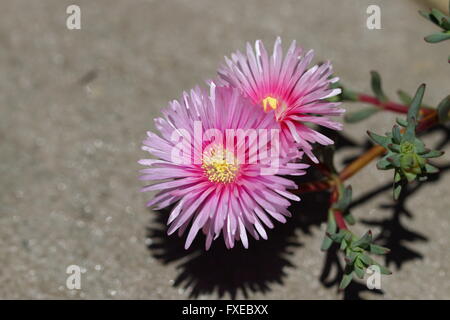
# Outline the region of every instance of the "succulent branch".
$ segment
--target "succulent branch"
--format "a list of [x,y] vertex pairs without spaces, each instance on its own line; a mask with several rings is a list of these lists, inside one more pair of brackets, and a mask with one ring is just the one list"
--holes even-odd
[[[437,9],[433,8],[429,12],[419,11],[420,14],[425,18],[430,21],[441,29],[441,31],[434,33],[429,35],[424,38],[426,42],[432,43],[436,43],[444,41],[450,39],[450,17]],[[450,57],[449,55],[448,60],[450,64]],[[450,11],[450,1],[449,3],[449,13]]]
[[428,159],[441,156],[444,152],[426,148],[424,143],[416,136],[417,119],[419,115],[419,109],[422,102],[425,90],[425,86],[423,83],[418,89],[411,103],[406,119],[398,119],[391,132],[389,132],[384,136],[379,135],[369,131],[368,132],[369,137],[377,144],[385,148],[388,152],[377,163],[378,170],[394,170],[394,199],[398,199],[404,184],[415,180],[424,181],[427,179],[427,175],[438,172],[438,169],[429,163]]

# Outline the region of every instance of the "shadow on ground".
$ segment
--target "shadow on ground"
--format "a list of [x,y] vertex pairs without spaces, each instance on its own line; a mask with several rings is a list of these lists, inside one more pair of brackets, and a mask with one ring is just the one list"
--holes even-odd
[[[325,208],[318,209],[315,205],[315,214],[298,216],[290,218],[286,224],[277,224],[273,230],[268,230],[268,240],[251,241],[249,249],[244,249],[240,243],[236,243],[236,247],[232,250],[227,250],[221,238],[216,240],[209,251],[204,251],[204,235],[198,236],[189,250],[184,249],[184,237],[180,238],[176,236],[167,236],[165,223],[169,212],[155,212],[156,217],[152,227],[148,228],[148,236],[153,240],[149,248],[153,256],[166,264],[174,262],[178,263],[179,274],[175,280],[174,286],[192,290],[189,295],[196,299],[199,295],[216,293],[221,297],[228,295],[233,299],[237,297],[239,290],[245,298],[250,297],[250,292],[267,292],[274,283],[282,284],[286,276],[286,268],[296,267],[289,261],[294,249],[302,246],[296,236],[296,230],[300,229],[308,233],[311,225],[320,225],[323,221],[322,217],[326,217]],[[326,203],[325,194],[317,195],[310,194],[303,198],[303,210],[307,197],[323,197],[322,201],[313,201],[317,203]]]
[[[245,298],[249,298],[253,292],[267,293],[273,284],[283,284],[286,277],[286,269],[296,267],[290,260],[294,250],[302,246],[297,237],[297,231],[307,235],[311,233],[311,227],[320,225],[326,221],[329,195],[327,192],[302,194],[301,208],[303,215],[295,215],[285,224],[277,224],[275,230],[268,230],[268,241],[251,241],[249,249],[244,249],[239,242],[233,250],[227,250],[220,238],[214,241],[210,251],[204,251],[204,235],[198,236],[189,250],[184,249],[184,237],[167,236],[166,220],[171,208],[152,214],[156,218],[147,229],[147,234],[153,241],[148,247],[151,254],[165,264],[177,263],[178,273],[173,286],[190,290],[190,298],[197,298],[201,295],[217,294],[221,297],[236,298],[240,292]],[[422,183],[418,183],[411,188],[396,202],[384,204],[379,209],[391,211],[391,217],[381,220],[362,220],[361,222],[369,227],[376,226],[381,227],[381,232],[376,242],[392,250],[385,258],[387,267],[394,263],[398,271],[407,261],[423,258],[422,254],[409,248],[407,244],[416,241],[428,241],[425,236],[404,226],[402,218],[413,219],[413,213],[405,206],[408,196],[420,190]],[[323,286],[336,291],[343,274],[342,258],[337,247],[333,245],[326,254],[319,279]],[[361,299],[361,293],[369,291],[373,294],[382,295],[382,290],[370,290],[361,282],[353,281],[342,294],[343,299]],[[336,149],[349,148],[359,153],[371,146],[367,141],[359,145],[339,133],[332,132],[328,135],[335,135]],[[391,192],[391,183],[375,188],[352,202],[351,209],[363,204],[382,192]],[[445,135],[438,145],[439,149],[448,142],[449,130],[440,126]],[[432,175],[427,183],[439,180],[442,173],[450,168],[449,165],[441,168],[441,173]],[[319,172],[311,171],[302,179],[311,180],[311,176],[317,179]],[[292,212],[296,212],[296,204],[291,207]],[[353,159],[344,159],[345,164]]]

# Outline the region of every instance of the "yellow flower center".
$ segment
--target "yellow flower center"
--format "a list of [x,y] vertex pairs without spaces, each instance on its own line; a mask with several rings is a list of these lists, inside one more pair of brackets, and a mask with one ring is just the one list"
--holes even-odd
[[269,96],[268,96],[262,100],[262,104],[265,112],[267,112],[268,107],[273,108],[271,109],[276,110],[278,106],[279,103],[277,99],[273,97]]
[[227,150],[222,147],[210,147],[204,152],[203,156],[202,167],[208,180],[215,183],[229,183],[234,182],[238,174],[239,169],[239,165],[236,158],[233,153]]

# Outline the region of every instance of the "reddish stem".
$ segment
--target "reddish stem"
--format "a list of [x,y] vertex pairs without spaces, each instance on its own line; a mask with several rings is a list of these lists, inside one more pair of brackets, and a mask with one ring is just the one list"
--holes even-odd
[[334,215],[338,228],[342,230],[348,230],[348,228],[346,224],[345,220],[341,211],[337,210],[333,210]]
[[329,180],[326,180],[322,181],[318,181],[308,182],[300,185],[298,189],[296,190],[292,190],[291,192],[299,194],[301,193],[318,192],[324,191],[329,189],[333,185],[333,181]]
[[[378,99],[375,97],[364,94],[360,94],[357,96],[357,100],[361,102],[367,103],[381,107],[382,109],[391,111],[399,113],[406,114],[408,111],[409,107],[395,102],[389,101],[383,102]],[[434,110],[428,108],[422,107],[420,110],[421,114],[425,114],[424,115],[428,114]]]
[[[343,213],[340,210],[336,209],[332,209],[338,228],[341,229],[348,230],[348,228],[343,217]],[[335,186],[332,191],[330,197],[330,206],[331,206],[339,200],[339,187]]]

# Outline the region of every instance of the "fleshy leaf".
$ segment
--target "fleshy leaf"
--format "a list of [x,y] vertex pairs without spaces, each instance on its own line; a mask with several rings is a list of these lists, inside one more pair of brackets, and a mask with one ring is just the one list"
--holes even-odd
[[421,157],[426,158],[434,158],[442,156],[444,153],[444,151],[434,150],[432,150],[426,153],[421,155]]
[[356,221],[352,214],[349,211],[348,213],[344,215],[344,217],[345,221],[351,225],[354,225]]
[[374,254],[383,255],[389,253],[390,251],[389,249],[384,247],[372,244],[369,247],[369,251]]
[[376,143],[386,148],[387,148],[389,143],[390,143],[391,139],[387,138],[389,137],[381,136],[379,135],[369,131],[367,131],[367,133],[372,140]]
[[427,163],[426,165],[425,163],[425,169],[427,173],[438,173],[439,171],[439,169]]
[[350,204],[352,197],[352,187],[350,186],[348,186],[343,190],[341,198],[337,204],[337,208],[341,210],[342,211],[346,211],[348,207]]
[[421,84],[417,90],[415,95],[410,105],[407,116],[408,123],[414,119],[417,119],[422,102],[426,86],[425,84]]
[[450,32],[439,32],[427,36],[424,38],[426,42],[432,43],[436,43],[444,41],[450,39]]
[[393,140],[394,143],[399,144],[401,143],[401,135],[399,126],[395,125],[394,126],[392,130]]
[[339,284],[339,289],[342,290],[344,289],[349,285],[353,278],[352,273],[347,273],[349,274],[344,274],[343,279],[341,281],[340,286]]
[[393,194],[394,200],[398,200],[401,192],[402,190],[402,186],[400,183],[396,183],[393,190]]
[[371,84],[372,90],[377,98],[381,101],[384,102],[388,100],[383,91],[382,88],[381,78],[378,72],[374,71],[371,71]]
[[346,113],[344,117],[344,120],[348,123],[355,123],[364,120],[368,118],[379,111],[381,109],[374,107],[371,107],[353,112]]
[[407,125],[407,121],[404,119],[400,118],[396,118],[396,120],[397,124],[403,127],[406,127]]
[[337,231],[337,227],[333,212],[332,210],[329,210],[328,215],[328,221],[327,225],[326,234],[323,240],[321,248],[322,251],[325,251],[329,249],[333,242],[333,240],[327,235],[329,234],[333,234]]
[[450,95],[449,95],[440,102],[437,108],[438,112],[439,121],[442,123],[446,122],[449,118],[450,106]]
[[412,101],[412,97],[408,94],[405,92],[401,90],[398,90],[397,93],[402,103],[406,105],[410,105]]
[[364,273],[365,275],[364,269],[358,266],[355,266],[354,271],[358,278],[363,279],[364,277]]
[[372,241],[372,234],[370,230],[368,232],[364,234],[361,238],[354,242],[352,246],[355,247],[359,247],[364,249],[368,247]]
[[391,169],[393,168],[391,162],[390,162],[385,158],[387,157],[384,157],[379,160],[378,159],[377,165],[376,165],[379,170],[386,170]]

